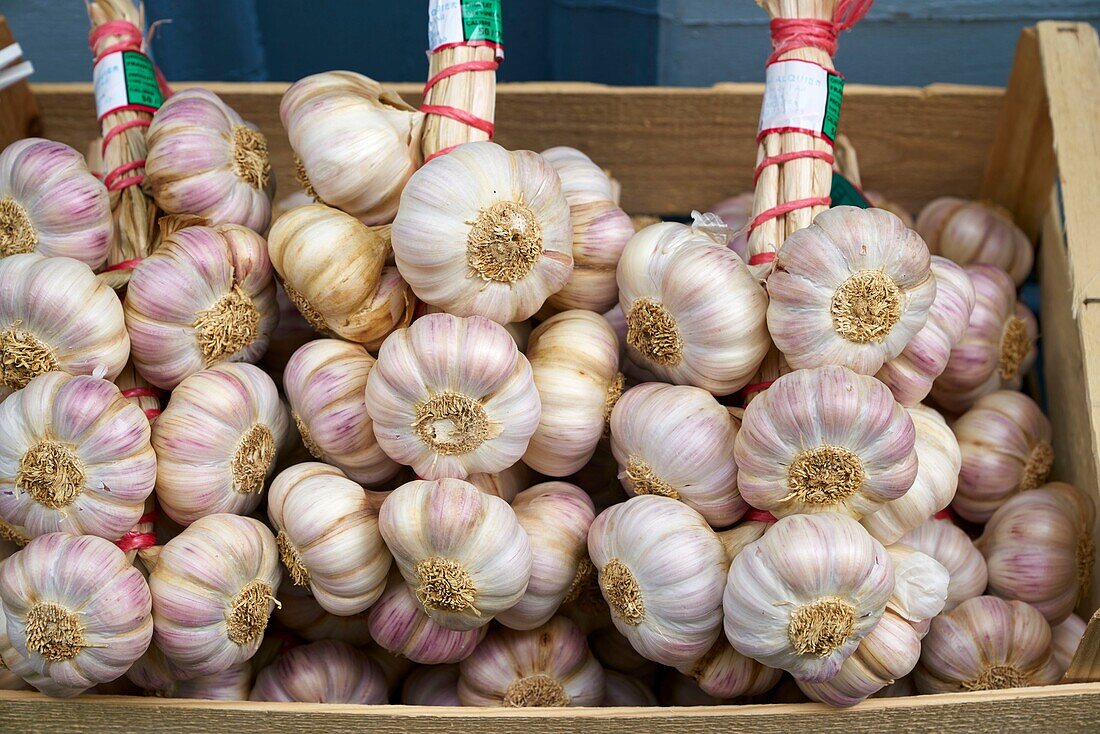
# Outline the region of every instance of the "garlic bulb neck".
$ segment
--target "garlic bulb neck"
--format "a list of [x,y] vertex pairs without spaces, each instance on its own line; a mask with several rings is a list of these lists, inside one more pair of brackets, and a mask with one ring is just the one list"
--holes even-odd
[[417,597],[425,607],[433,610],[458,612],[468,610],[476,610],[472,604],[478,591],[470,575],[461,563],[451,559],[435,556],[424,559],[415,565],[415,572],[420,584],[416,590]]
[[243,494],[256,494],[262,490],[267,474],[276,455],[276,441],[270,429],[262,423],[255,423],[242,436],[231,463],[231,469],[233,477],[233,485],[236,492]]
[[18,203],[10,198],[6,197],[0,200],[0,257],[5,257],[11,255],[32,252],[38,244],[38,235],[25,209]]
[[1033,345],[1027,330],[1025,321],[1017,316],[1010,316],[1005,323],[1000,344],[999,361],[999,368],[1000,376],[1005,380],[1013,379],[1017,374],[1021,364],[1030,352]]
[[902,312],[900,291],[894,279],[880,270],[860,270],[847,278],[835,292],[831,304],[831,312],[834,328],[844,339],[856,343],[882,342],[901,318]]
[[435,452],[446,456],[463,455],[475,450],[492,436],[492,425],[481,403],[461,393],[445,392],[415,406],[415,427],[422,441]]
[[37,602],[28,612],[26,618],[26,644],[29,651],[39,654],[45,659],[52,662],[60,662],[73,659],[85,648],[90,647],[84,637],[84,628],[76,614],[55,603],[49,602]]
[[0,334],[0,384],[13,390],[22,389],[36,376],[49,372],[61,370],[61,365],[50,348],[33,334],[17,327],[18,322]]
[[638,457],[630,456],[627,463],[626,476],[630,481],[636,494],[648,494],[664,496],[674,499],[680,499],[680,494],[676,489],[656,475],[648,463]]
[[1033,447],[1024,466],[1020,486],[1022,491],[1037,488],[1046,482],[1050,474],[1054,459],[1054,453],[1051,444],[1044,440],[1040,440]]
[[467,263],[484,280],[506,283],[513,283],[526,277],[531,272],[543,253],[543,241],[542,226],[534,213],[522,200],[516,201],[500,201],[480,210],[476,219],[472,222],[467,241]]
[[273,588],[264,581],[254,580],[241,589],[231,602],[227,619],[227,637],[236,645],[246,645],[260,638],[266,629],[269,617],[269,603],[273,602],[278,605],[273,595]]
[[517,679],[508,686],[503,699],[504,707],[560,707],[569,705],[570,698],[560,683],[550,676],[543,674],[538,674]]
[[283,530],[276,535],[276,541],[282,561],[290,574],[292,582],[295,586],[308,587],[311,579],[310,574],[303,562],[299,551]]
[[81,493],[86,481],[84,466],[70,446],[55,440],[43,440],[32,446],[21,456],[16,476],[16,486],[25,491],[37,502],[46,507],[57,510],[71,505]]
[[1029,686],[1030,682],[1025,674],[1012,665],[999,664],[986,667],[980,675],[962,683],[963,689],[971,691],[1006,689]]
[[658,364],[666,366],[676,366],[682,361],[683,351],[683,341],[675,320],[671,313],[659,302],[644,297],[635,300],[627,316],[627,342],[647,358]]
[[210,308],[197,314],[197,318],[193,324],[200,349],[205,359],[206,365],[210,366],[240,351],[254,342],[259,335],[261,315],[250,297],[242,291],[239,284],[235,284],[231,290],[223,296]]
[[234,125],[231,131],[233,142],[233,160],[234,170],[241,179],[254,188],[262,191],[267,187],[270,181],[271,171],[267,141],[263,134],[245,125]]
[[822,445],[798,454],[787,469],[787,481],[790,492],[789,498],[810,504],[831,505],[842,502],[857,492],[865,481],[865,472],[858,456],[844,447],[827,445]]
[[627,624],[637,627],[645,618],[645,605],[638,582],[629,568],[617,558],[612,558],[605,565],[600,574],[600,579],[604,590],[604,594],[614,614]]
[[825,597],[797,608],[792,613],[788,624],[787,635],[795,651],[801,655],[814,655],[818,657],[826,657],[842,646],[851,635],[856,618],[856,612],[852,605],[841,599],[833,597]]

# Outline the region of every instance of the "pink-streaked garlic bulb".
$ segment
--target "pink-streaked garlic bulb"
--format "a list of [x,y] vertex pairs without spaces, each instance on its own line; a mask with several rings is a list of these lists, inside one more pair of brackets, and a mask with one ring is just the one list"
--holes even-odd
[[627,320],[626,344],[629,358],[638,366],[653,373],[659,380],[703,388],[716,395],[727,395],[747,385],[770,346],[765,320],[767,295],[740,258],[704,229],[673,223],[664,223],[641,230],[628,243],[618,264],[619,304]]
[[369,487],[388,481],[400,470],[400,466],[386,455],[378,444],[365,403],[367,377],[376,362],[362,345],[331,339],[320,339],[306,344],[297,350],[286,365],[283,382],[291,408],[291,414],[304,444],[313,457],[341,469],[350,478]]
[[608,200],[617,201],[614,184],[607,171],[601,168],[580,150],[566,146],[556,146],[543,151],[539,154],[552,165],[559,176],[563,193],[569,202],[588,203]]
[[914,672],[916,687],[923,694],[1004,689],[1053,684],[1059,679],[1058,665],[1051,653],[1051,629],[1042,615],[1028,604],[1018,601],[1007,601],[991,596],[981,596],[967,600],[954,609],[935,618],[923,642],[920,661]]
[[626,317],[619,305],[615,305],[613,308],[602,314],[615,331],[618,339],[620,351],[620,367],[628,383],[636,383],[658,381],[657,377],[652,373],[634,364],[630,359],[627,340],[628,328]]
[[706,694],[721,698],[735,698],[745,696],[756,696],[766,693],[777,685],[782,675],[782,671],[768,667],[736,651],[723,634],[704,656],[690,664],[677,666],[680,672],[691,677]]
[[156,643],[152,642],[144,653],[126,672],[126,676],[129,681],[143,691],[152,692],[166,689],[176,683],[193,677],[170,660],[163,652]]
[[388,701],[387,685],[382,669],[369,655],[341,642],[325,640],[293,648],[282,654],[277,661],[260,672],[250,695],[251,701],[363,704],[382,704]]
[[255,126],[245,121],[213,92],[199,87],[179,91],[168,98],[156,113],[147,132],[146,176],[157,205],[168,214],[192,214],[202,216],[214,224],[239,224],[261,233],[269,226],[275,186],[266,138]]
[[941,197],[927,204],[918,215],[916,226],[932,253],[944,256],[961,265],[982,263],[996,266],[1009,273],[1016,285],[1020,285],[1030,273],[1034,258],[1034,249],[1026,234],[1014,223],[1011,213],[1001,207],[985,202],[967,200],[954,197]]
[[461,706],[458,695],[459,665],[419,666],[405,680],[402,688],[401,703],[405,705],[430,706]]
[[155,696],[167,698],[227,701],[247,701],[251,692],[253,675],[251,665],[246,662],[234,666],[222,672],[206,676],[201,676],[186,680],[175,681],[163,688],[150,692]]
[[1069,668],[1085,633],[1087,626],[1086,622],[1075,614],[1072,614],[1062,622],[1052,627],[1052,637],[1051,652],[1059,671],[1059,676],[1064,675]]
[[962,462],[957,492],[951,506],[959,515],[972,522],[985,523],[1007,499],[1021,492],[1041,486],[1049,477],[1054,461],[1051,423],[1034,400],[1017,391],[999,390],[980,397],[953,425],[962,453]]
[[[0,578],[0,601],[10,644],[32,670],[54,683],[40,688],[44,693],[65,695],[118,679],[147,650],[153,633],[150,590],[142,574],[127,559],[124,553],[109,541],[95,537],[52,533],[37,538],[3,563]],[[27,681],[38,687],[34,678]]]
[[874,375],[889,360],[896,358],[925,324],[938,287],[930,269],[930,254],[921,237],[894,215],[883,210],[839,206],[817,215],[812,225],[794,233],[783,243],[775,264],[776,269],[768,279],[768,330],[789,364],[795,369],[826,365],[843,365],[861,374]]
[[981,553],[963,530],[947,519],[932,518],[902,536],[898,542],[932,557],[948,571],[950,579],[944,611],[950,611],[964,601],[982,594],[987,587],[988,573],[986,561]]
[[277,452],[286,445],[289,423],[287,413],[270,378],[253,364],[227,364],[214,366],[190,376],[175,389],[167,407],[154,425],[152,443],[158,459],[156,493],[161,507],[174,522],[187,525],[204,516],[219,513],[249,514],[259,506],[266,481],[274,471]]
[[369,614],[371,636],[378,645],[391,653],[421,664],[431,665],[460,662],[471,654],[488,632],[488,626],[465,630],[451,630],[435,622],[428,616],[416,595],[400,575],[392,577],[383,595],[372,607]]
[[588,540],[589,557],[597,570],[600,589],[610,608],[615,626],[644,657],[664,665],[683,665],[697,660],[707,652],[721,633],[723,591],[728,561],[721,542],[701,515],[683,503],[664,496],[645,495],[632,498],[601,513],[591,527]]
[[142,411],[123,397],[115,385],[100,378],[53,372],[38,377],[0,404],[0,504],[0,515],[9,525],[21,527],[26,535],[33,536],[60,531],[77,535],[93,535],[115,541],[132,528],[144,512],[145,501],[152,492],[158,465],[150,443],[149,423]]
[[745,513],[747,506],[737,489],[737,467],[734,457],[734,446],[739,430],[728,410],[704,390],[689,386],[674,386],[654,382],[635,386],[622,395],[611,414],[611,448],[619,468],[619,480],[630,495],[653,494],[680,500],[703,516],[712,527],[725,527],[734,523]]
[[994,512],[975,545],[985,557],[988,570],[988,591],[996,596],[1028,602],[1052,624],[1058,624],[1067,618],[1080,601],[1088,598],[1094,558],[1094,542],[1092,536],[1095,512],[1091,499],[1072,485],[1056,482],[1014,496]]
[[530,364],[503,327],[482,317],[461,318],[445,314],[431,314],[394,333],[383,345],[367,380],[366,403],[380,447],[394,460],[412,467],[418,476],[433,480],[445,477],[465,478],[470,474],[499,472],[513,465],[524,453],[540,421],[541,405]]
[[276,596],[281,604],[274,612],[274,619],[285,628],[307,641],[317,641],[327,639],[339,640],[354,646],[362,646],[372,642],[367,612],[346,616],[339,616],[331,614],[318,604],[307,588],[294,585],[291,579],[285,576]]
[[557,314],[545,321],[532,332],[526,353],[540,400],[541,408],[540,420],[522,460],[535,470],[548,476],[561,477],[575,473],[588,463],[606,432],[611,411],[622,392],[623,376],[619,371],[619,348],[615,332],[601,315],[585,310],[575,309]]
[[259,521],[235,515],[218,514],[202,517],[165,545],[149,578],[153,601],[154,640],[166,656],[189,676],[212,675],[249,660],[259,648],[271,614],[277,603],[274,595],[280,581],[279,553],[273,534]]
[[0,690],[21,690],[33,688],[46,695],[57,698],[65,698],[81,695],[87,688],[61,685],[49,677],[38,673],[31,665],[26,656],[22,655],[14,648],[8,635],[2,600],[0,600],[0,681],[3,681]]
[[471,474],[465,480],[483,492],[498,497],[511,504],[519,493],[531,485],[530,479],[532,472],[527,465],[520,461],[510,467],[499,472]]
[[378,519],[362,487],[346,477],[340,470],[321,463],[309,462],[286,469],[273,480],[268,494],[267,513],[274,530],[282,561],[295,585],[308,586],[315,599],[326,611],[341,616],[350,616],[366,610],[382,595],[392,560],[379,532]]
[[755,193],[747,192],[726,199],[710,207],[708,211],[718,216],[723,221],[733,234],[730,240],[728,247],[739,255],[743,260],[747,261],[748,232],[747,226],[752,218],[752,212]]
[[568,619],[558,616],[539,628],[527,632],[501,628],[493,631],[460,666],[458,694],[463,706],[532,707],[596,706],[601,704],[605,691],[604,671],[591,653],[582,632]]
[[190,226],[169,234],[153,254],[139,263],[132,273],[125,302],[126,323],[132,342],[134,364],[145,379],[160,388],[171,389],[196,372],[222,362],[256,362],[264,353],[279,315],[272,269],[263,238],[240,225],[225,224],[214,227]]
[[39,138],[26,138],[12,143],[0,153],[0,258],[21,253],[37,252],[48,257],[70,257],[96,270],[106,261],[113,232],[113,223],[107,189],[89,170],[82,155],[67,145]]
[[956,494],[962,455],[955,435],[942,416],[932,408],[922,405],[917,405],[906,409],[913,423],[916,434],[914,447],[918,462],[918,470],[913,484],[904,495],[887,503],[873,514],[863,517],[861,522],[871,535],[884,544],[891,544],[897,541],[906,533],[922,524],[951,503]]
[[940,256],[931,256],[931,268],[936,284],[936,295],[930,307],[925,325],[912,338],[900,354],[885,363],[876,376],[890,388],[898,402],[908,406],[917,405],[927,397],[935,380],[946,368],[952,349],[965,333],[974,308],[976,296],[969,276],[962,267]]
[[890,501],[903,496],[913,484],[917,474],[916,433],[912,419],[880,381],[840,366],[829,366],[796,371],[782,376],[766,391],[747,406],[735,448],[740,495],[752,506],[781,517],[796,513],[841,512],[858,519],[871,514]]
[[604,698],[600,705],[606,707],[646,707],[659,705],[656,695],[646,683],[634,677],[615,671],[605,671],[605,693]]
[[476,629],[489,623],[495,615],[512,607],[522,598],[531,576],[532,554],[530,542],[511,507],[501,499],[483,493],[469,483],[454,478],[436,481],[412,481],[398,488],[383,502],[379,517],[380,529],[401,573],[428,615],[437,623],[454,630]]
[[96,375],[112,381],[126,366],[131,344],[126,330],[122,304],[108,285],[97,278],[87,265],[67,257],[46,257],[37,253],[26,253],[0,258],[0,402],[15,390],[23,388],[36,376],[53,371],[62,371],[74,375]]
[[1004,271],[992,265],[969,265],[965,269],[970,277],[976,293],[975,305],[966,331],[952,350],[944,371],[935,381],[930,394],[932,399],[946,411],[957,414],[966,411],[982,396],[1000,389],[1017,390],[1036,359],[1038,327],[1035,317],[1025,305],[1017,301],[1015,285]]
[[545,482],[518,493],[511,505],[521,526],[529,538],[533,559],[530,582],[523,596],[513,607],[497,615],[497,620],[505,626],[520,630],[534,629],[549,621],[584,574],[591,571],[587,555],[587,535],[597,513],[592,501],[581,488],[565,482]]
[[889,553],[853,519],[836,513],[796,514],[778,520],[763,536],[735,556],[728,575],[723,602],[726,636],[738,652],[771,667],[783,668],[802,681],[825,681],[835,676],[860,642],[878,623],[894,590],[895,580]]

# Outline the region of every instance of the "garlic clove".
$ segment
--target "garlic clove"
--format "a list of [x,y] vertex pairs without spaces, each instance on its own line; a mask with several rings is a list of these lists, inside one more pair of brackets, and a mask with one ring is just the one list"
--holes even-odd
[[1051,652],[1059,672],[1059,677],[1063,676],[1069,668],[1086,630],[1087,626],[1086,622],[1075,614],[1072,614],[1062,622],[1052,627],[1052,641]]
[[605,693],[604,698],[600,705],[606,707],[620,707],[659,706],[656,696],[648,685],[634,677],[615,671],[605,671]]
[[1034,258],[1034,249],[1026,234],[1013,223],[1012,214],[1001,207],[986,202],[970,201],[953,197],[941,197],[927,204],[918,216],[916,228],[926,240],[930,251],[944,256],[960,264],[983,263],[996,266],[1008,272],[1018,287],[1031,271]]
[[483,639],[488,631],[488,626],[467,630],[451,630],[432,620],[413,591],[399,574],[392,577],[383,595],[370,611],[370,632],[376,643],[389,652],[417,663],[434,665],[448,663],[457,663],[469,656]]
[[403,683],[401,703],[405,705],[426,706],[461,706],[457,691],[459,675],[459,665],[438,665],[434,666],[421,666],[414,670]]
[[943,611],[948,613],[965,600],[981,595],[986,590],[988,574],[986,561],[965,532],[947,519],[929,519],[900,538],[898,542],[932,557],[949,572],[948,592]]
[[337,616],[326,611],[309,592],[308,588],[296,586],[290,578],[285,575],[276,595],[281,604],[274,612],[274,618],[283,627],[290,630],[299,637],[308,641],[317,641],[327,639],[342,641],[354,646],[363,646],[373,641],[370,632],[367,612],[345,616]]
[[260,672],[248,700],[316,703],[381,704],[388,701],[387,687],[382,669],[368,655],[340,642],[328,640],[292,648],[279,657],[277,661]]

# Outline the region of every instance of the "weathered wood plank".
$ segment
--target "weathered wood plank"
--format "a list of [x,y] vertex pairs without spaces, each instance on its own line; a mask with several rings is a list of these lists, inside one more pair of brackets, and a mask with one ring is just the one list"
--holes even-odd
[[[24,79],[0,92],[0,150],[16,140],[26,137],[40,135],[41,125],[37,103],[28,83]],[[0,15],[0,48],[5,48],[16,41],[3,15]]]

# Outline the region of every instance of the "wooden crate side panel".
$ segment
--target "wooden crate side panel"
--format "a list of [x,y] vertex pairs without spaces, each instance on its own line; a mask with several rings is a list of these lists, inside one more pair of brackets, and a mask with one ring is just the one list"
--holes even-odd
[[[24,80],[0,92],[0,151],[15,140],[41,134],[41,127],[37,103],[28,83]],[[0,48],[5,48],[16,41],[3,15],[0,15]]]

